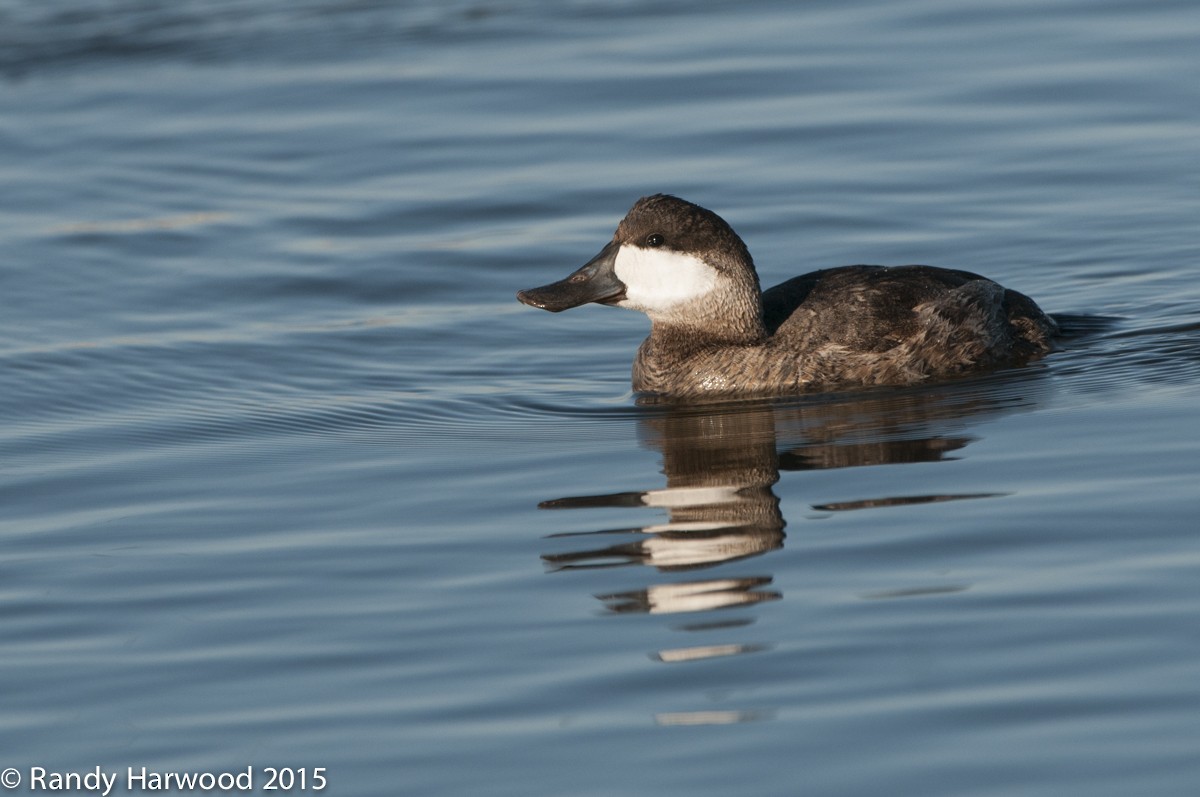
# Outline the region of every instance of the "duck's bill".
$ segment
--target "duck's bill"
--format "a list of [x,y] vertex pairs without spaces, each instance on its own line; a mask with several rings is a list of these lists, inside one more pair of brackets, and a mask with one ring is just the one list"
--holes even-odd
[[558,312],[588,303],[612,304],[621,300],[625,296],[626,286],[616,276],[614,268],[619,245],[612,241],[588,263],[563,280],[540,287],[517,292],[517,299],[524,304],[553,312]]

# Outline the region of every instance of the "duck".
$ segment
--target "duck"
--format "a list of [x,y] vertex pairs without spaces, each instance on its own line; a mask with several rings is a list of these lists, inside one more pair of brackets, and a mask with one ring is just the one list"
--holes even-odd
[[636,393],[683,399],[783,395],[876,386],[906,386],[1025,364],[1052,351],[1059,325],[1027,296],[969,271],[921,265],[851,265],[822,269],[793,278],[763,291],[748,247],[727,222],[712,211],[667,193],[641,197],[617,226],[613,237],[595,256],[563,280],[517,292],[518,302],[554,313],[592,303],[641,311],[652,321],[649,335],[639,347],[632,368],[632,387]]

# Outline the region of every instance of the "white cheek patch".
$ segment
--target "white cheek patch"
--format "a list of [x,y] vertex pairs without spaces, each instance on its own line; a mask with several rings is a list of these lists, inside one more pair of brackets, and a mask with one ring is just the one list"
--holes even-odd
[[650,313],[668,311],[673,307],[709,293],[716,285],[717,271],[696,257],[664,249],[646,249],[622,244],[615,259],[614,270],[617,277],[626,287],[626,298],[620,305]]

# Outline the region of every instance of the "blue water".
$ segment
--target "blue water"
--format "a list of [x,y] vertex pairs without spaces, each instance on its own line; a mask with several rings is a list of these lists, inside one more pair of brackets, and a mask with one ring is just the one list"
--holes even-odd
[[[229,772],[271,767],[326,768],[329,795],[466,794],[1193,795],[1200,780],[1200,535],[1200,286],[1200,6],[1189,2],[600,2],[73,1],[0,3],[0,769],[15,768],[29,794],[31,770]],[[749,243],[766,286],[813,268],[852,263],[927,263],[981,272],[1083,321],[1062,350],[1029,367],[942,385],[710,407],[638,406],[629,390],[629,365],[648,324],[642,315],[593,306],[554,316],[517,305],[514,291],[563,277],[596,252],[636,197],[672,191],[721,213]]]

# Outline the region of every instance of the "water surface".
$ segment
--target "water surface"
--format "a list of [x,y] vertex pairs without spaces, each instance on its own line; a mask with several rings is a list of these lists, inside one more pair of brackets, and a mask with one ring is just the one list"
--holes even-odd
[[[1197,391],[1200,386],[1200,182],[1200,9],[1180,2],[904,3],[571,3],[95,2],[0,4],[0,452],[1,767],[173,771],[327,766],[330,794],[904,794],[1189,795],[1200,780],[1200,687]],[[517,305],[514,291],[565,276],[599,249],[637,196],[667,190],[717,210],[747,239],[767,286],[809,269],[852,263],[926,263],[979,271],[1085,322],[1060,351],[1032,366],[947,384],[704,407],[640,406],[629,392],[629,362],[648,325],[643,316],[595,306],[553,316]]]

